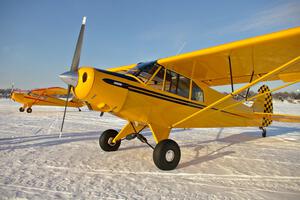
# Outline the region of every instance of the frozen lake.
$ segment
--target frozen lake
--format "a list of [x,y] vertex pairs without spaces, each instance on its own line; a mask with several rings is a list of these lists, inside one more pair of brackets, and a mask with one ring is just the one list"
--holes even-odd
[[[267,138],[261,138],[261,131],[257,128],[226,128],[173,130],[171,136],[181,147],[182,156],[178,168],[172,171],[165,172],[156,168],[152,160],[152,149],[137,140],[123,141],[118,152],[103,152],[98,145],[98,139],[101,132],[109,128],[120,129],[126,122],[106,113],[101,119],[98,112],[90,112],[85,109],[81,112],[71,108],[67,114],[62,138],[58,138],[64,108],[46,107],[34,107],[31,114],[18,112],[19,105],[9,100],[0,100],[0,199],[127,199],[293,199],[300,199],[300,124],[284,123],[274,123],[268,129]],[[300,104],[280,103],[275,101],[275,112],[281,113],[300,114]],[[144,134],[153,146],[154,141],[149,131],[145,129]]]

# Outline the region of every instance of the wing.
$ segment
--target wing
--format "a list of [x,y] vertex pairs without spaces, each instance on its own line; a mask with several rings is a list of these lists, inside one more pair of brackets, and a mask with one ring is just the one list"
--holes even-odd
[[[290,29],[252,38],[230,43],[205,49],[168,58],[160,59],[157,62],[163,66],[193,79],[196,81],[200,81],[210,86],[226,85],[231,84],[230,75],[231,70],[233,78],[233,84],[249,82],[253,73],[253,80],[254,80],[273,70],[279,66],[300,55],[300,27]],[[281,80],[289,82],[300,78],[300,63],[296,63],[286,70],[273,76],[269,80]]]
[[68,91],[67,90],[67,89],[59,87],[52,87],[48,88],[42,88],[31,90],[31,92],[30,93],[38,95],[45,95],[49,96],[58,95],[66,95]]

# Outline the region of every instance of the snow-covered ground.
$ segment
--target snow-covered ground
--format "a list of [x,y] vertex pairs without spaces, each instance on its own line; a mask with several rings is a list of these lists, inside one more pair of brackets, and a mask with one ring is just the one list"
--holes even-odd
[[[45,107],[33,107],[33,113],[29,114],[18,112],[19,105],[8,100],[0,100],[0,199],[137,199],[300,199],[300,124],[274,123],[268,130],[268,138],[260,138],[261,132],[256,128],[235,128],[191,129],[186,130],[176,129],[172,131],[171,138],[177,141],[181,147],[182,155],[181,162],[176,170],[165,172],[156,168],[152,160],[152,150],[137,140],[127,141],[122,141],[119,151],[107,153],[99,149],[98,138],[101,132],[110,128],[120,129],[126,122],[106,113],[101,119],[98,113],[85,110],[81,112],[71,108],[67,114],[62,138],[58,138],[63,112],[63,108]],[[275,112],[295,114],[300,114],[300,104],[275,103]],[[155,145],[150,132],[146,130],[144,134],[153,145]]]

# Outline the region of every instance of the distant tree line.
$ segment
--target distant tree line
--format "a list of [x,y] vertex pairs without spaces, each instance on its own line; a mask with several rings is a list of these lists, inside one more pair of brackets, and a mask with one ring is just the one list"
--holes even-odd
[[[272,93],[273,98],[276,99],[284,100],[287,99],[300,99],[300,92],[279,92],[275,93]],[[7,89],[0,89],[0,98],[10,98],[11,88]],[[246,91],[245,91],[240,94],[241,95],[236,96],[236,99],[242,99],[246,97]],[[253,96],[257,94],[258,93],[252,92],[254,91],[249,91],[248,96],[248,98]],[[67,96],[65,95],[64,95],[59,96],[64,98]],[[225,92],[224,92],[224,94],[230,94]],[[17,90],[19,89],[14,89]]]

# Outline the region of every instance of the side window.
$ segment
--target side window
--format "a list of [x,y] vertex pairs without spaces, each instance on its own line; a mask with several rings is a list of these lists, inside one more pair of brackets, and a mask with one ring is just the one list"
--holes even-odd
[[202,89],[200,88],[193,82],[192,85],[192,100],[200,101],[204,102],[204,95]]
[[183,76],[179,76],[178,83],[177,94],[186,98],[189,98],[190,83],[190,79],[187,78]]
[[165,91],[169,91],[171,86],[172,76],[171,75],[171,71],[166,69],[166,71],[165,84],[164,89]]
[[152,81],[148,83],[149,85],[156,89],[162,90],[164,75],[164,71],[165,71],[163,67],[157,72],[157,73],[153,79],[151,80]]
[[177,94],[178,80],[178,74],[174,72],[170,72],[171,78],[171,82],[169,90],[169,92],[176,94]]
[[166,75],[165,86],[164,90],[175,94],[178,92],[176,92],[177,86],[177,79],[178,81],[177,77],[179,75],[169,70],[167,70]]
[[172,93],[177,94],[186,98],[189,98],[189,93],[190,79],[187,78],[169,70],[167,70],[166,75],[165,83],[165,87],[164,90]]

